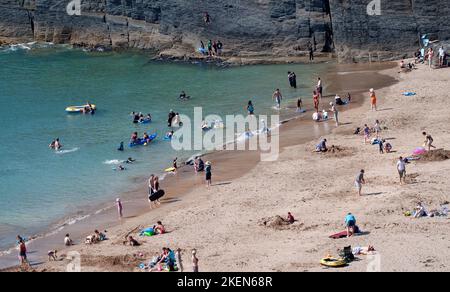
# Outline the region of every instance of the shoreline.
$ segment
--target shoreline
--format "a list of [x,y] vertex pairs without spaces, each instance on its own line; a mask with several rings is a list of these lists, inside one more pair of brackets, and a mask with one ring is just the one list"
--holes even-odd
[[[215,174],[219,174],[218,181],[224,184],[228,183],[251,172],[259,163],[259,153],[254,153],[249,156],[248,151],[239,153],[236,152],[218,151],[205,155],[210,160],[215,161]],[[286,135],[291,136],[295,136],[295,139],[283,138],[282,149],[293,146],[306,143],[323,135],[329,134],[334,126],[327,126],[331,121],[327,123],[316,123],[311,121],[309,117],[312,112],[309,110],[305,115],[293,117],[287,122],[283,124],[281,131]],[[196,177],[192,175],[193,170],[187,170],[188,167],[183,167],[175,177],[169,176],[164,180],[163,185],[177,185],[173,188],[165,188],[167,193],[172,194],[184,194],[179,196],[168,196],[164,201],[163,207],[157,210],[171,208],[165,206],[179,201],[203,186],[203,174]],[[361,106],[364,101],[359,92],[363,88],[355,88],[354,101],[349,109],[342,112],[350,111]],[[355,75],[351,73],[358,73],[359,66],[345,65],[339,65],[345,68],[355,70],[354,72],[345,71],[345,75],[338,72],[334,72],[335,78],[344,78]],[[345,85],[337,84],[340,83],[336,80],[335,84],[328,88],[328,92],[335,92],[340,90],[343,96]],[[124,197],[138,197],[144,188],[144,182],[141,186],[127,193]],[[131,202],[131,206],[125,205],[125,214],[131,208],[135,208],[139,209],[142,201]],[[154,212],[145,211],[142,207],[142,212],[134,212],[130,219]],[[39,250],[47,250],[54,249],[55,245],[49,243],[41,246]],[[391,63],[383,63],[372,65],[375,67],[392,67]],[[107,212],[110,216],[115,214],[115,208],[110,206]],[[86,234],[87,230],[79,230],[82,239]],[[324,98],[322,102],[327,109],[328,98]],[[116,227],[121,222],[105,227],[107,229]],[[374,74],[374,69],[366,71],[360,71],[370,74]],[[308,108],[312,108],[309,99],[305,104]],[[235,167],[240,165],[246,165],[237,171]],[[363,69],[367,70],[367,65],[360,65]],[[300,142],[297,136],[303,136]],[[299,123],[302,129],[298,130]],[[311,133],[312,127],[316,129]],[[98,225],[95,229],[100,229]],[[346,79],[345,83],[350,82]],[[68,232],[72,235],[74,232]],[[287,107],[290,109],[291,105]]]
[[32,41],[34,42],[18,42],[0,43],[0,48],[14,48],[25,50],[37,50],[49,47],[68,47],[72,49],[77,49],[89,53],[97,54],[108,53],[138,53],[149,57],[153,62],[176,63],[197,64],[199,63],[213,65],[221,67],[234,67],[239,66],[262,65],[300,64],[317,64],[331,62],[336,62],[337,58],[334,53],[324,52],[317,52],[314,57],[314,61],[309,61],[309,55],[305,52],[300,52],[299,54],[286,56],[287,55],[262,54],[248,55],[227,55],[225,51],[224,56],[214,57],[205,56],[197,52],[192,52],[184,50],[177,50],[173,49],[160,51],[145,49],[122,49],[118,48],[112,49],[102,46],[93,47],[89,46],[65,44],[58,44]]

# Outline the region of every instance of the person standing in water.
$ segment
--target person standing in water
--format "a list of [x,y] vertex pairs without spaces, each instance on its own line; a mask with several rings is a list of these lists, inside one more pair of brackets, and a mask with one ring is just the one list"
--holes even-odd
[[303,106],[302,102],[302,99],[300,98],[298,98],[297,103],[297,112],[301,112],[302,110],[302,104]]
[[251,100],[250,102],[249,100],[247,107],[248,116],[249,115],[254,115],[254,107]]
[[123,217],[123,206],[121,201],[118,197],[116,200],[116,205],[118,213],[119,219],[122,219]]
[[207,187],[210,188],[212,184],[212,171],[211,162],[209,161],[207,161],[205,165],[206,165],[205,169],[205,173],[206,177]]
[[276,105],[278,109],[281,109],[282,93],[281,95],[280,89],[276,89],[276,90],[273,95],[273,100],[277,101],[276,102]]
[[29,263],[27,257],[27,250],[25,242],[23,239],[20,239],[18,248],[19,252],[20,265],[30,264]]
[[319,113],[319,95],[317,91],[313,91],[313,97],[314,107],[316,111],[316,113]]
[[323,94],[323,86],[322,81],[320,77],[318,77],[317,89],[317,93],[319,94],[320,99],[322,98]]

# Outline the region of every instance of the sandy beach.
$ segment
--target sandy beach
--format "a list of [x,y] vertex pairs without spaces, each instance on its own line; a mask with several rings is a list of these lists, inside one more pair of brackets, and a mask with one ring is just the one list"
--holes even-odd
[[[363,88],[353,83],[354,92],[366,95],[361,105],[340,112],[340,127],[334,128],[334,122],[314,123],[305,118],[289,123],[282,131],[282,152],[277,162],[261,162],[239,174],[237,178],[222,174],[221,153],[211,158],[218,175],[211,189],[199,185],[182,196],[182,184],[172,191],[169,199],[159,208],[124,221],[108,230],[108,241],[88,246],[80,242],[70,248],[58,252],[60,260],[43,264],[37,267],[37,271],[65,271],[69,262],[64,256],[73,250],[81,254],[81,271],[140,271],[139,264],[148,261],[165,247],[182,249],[185,271],[191,271],[190,251],[194,248],[198,251],[200,271],[210,272],[221,271],[366,271],[371,268],[382,271],[450,271],[450,266],[446,260],[450,254],[448,217],[418,218],[405,217],[404,212],[412,210],[421,201],[428,210],[439,209],[441,204],[450,202],[448,172],[450,165],[449,154],[435,155],[431,159],[415,161],[407,165],[407,184],[399,185],[396,163],[399,156],[409,157],[413,150],[423,144],[422,132],[426,131],[433,136],[437,148],[447,149],[450,139],[448,110],[443,104],[448,98],[449,69],[431,70],[424,65],[419,65],[418,69],[408,73],[398,73],[398,68],[384,69],[380,73],[399,82],[382,89],[376,88],[376,77],[372,81],[368,72]],[[357,256],[358,260],[341,269],[323,268],[319,260],[328,255],[338,256],[337,250],[349,245],[356,247],[375,246],[377,257]],[[382,123],[381,136],[393,145],[393,153],[378,154],[378,145],[365,145],[363,136],[353,134],[356,128],[367,124],[372,127],[377,119]],[[329,239],[329,235],[345,230],[344,219],[348,212],[354,213],[363,234],[349,238]],[[162,221],[169,233],[152,237],[139,237],[139,230],[153,226],[158,220]],[[339,149],[333,153],[312,153],[321,135],[331,129],[333,133],[325,135],[329,145],[336,145]],[[360,169],[365,169],[367,183],[363,188],[363,195],[359,197],[354,186],[354,180]],[[299,123],[309,125],[316,135],[314,142],[301,139]],[[374,87],[378,98],[378,111],[371,111],[367,90]],[[290,226],[271,219],[277,215],[285,217],[290,211],[298,221]],[[143,244],[139,247],[130,247],[122,244],[127,235],[131,235]],[[330,88],[330,95],[337,91],[343,96],[347,88]],[[402,96],[405,91],[415,91],[415,96]],[[324,98],[322,104],[326,109],[330,100]],[[199,174],[197,183],[202,184],[203,174]]]

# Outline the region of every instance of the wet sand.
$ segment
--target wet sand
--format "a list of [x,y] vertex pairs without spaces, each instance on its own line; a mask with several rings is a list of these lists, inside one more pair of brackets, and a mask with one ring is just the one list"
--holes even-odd
[[[98,206],[95,210],[105,209],[103,211],[73,225],[67,225],[57,233],[29,243],[30,257],[35,266],[46,260],[46,252],[50,250],[63,248],[62,243],[65,233],[70,233],[72,238],[78,243],[86,236],[92,233],[94,229],[107,230],[116,226],[126,225],[126,222],[149,212],[155,215],[163,217],[165,213],[170,212],[172,204],[185,200],[185,194],[195,194],[195,188],[205,189],[204,172],[196,175],[191,167],[187,166],[180,168],[176,175],[169,175],[162,183],[162,187],[168,195],[162,200],[162,205],[156,209],[150,210],[147,200],[147,177],[136,177],[135,185],[131,191],[120,195],[124,205],[124,220],[120,221],[117,218],[114,202]],[[330,101],[334,100],[334,96],[337,92],[343,98],[349,91],[352,95],[352,102],[350,106],[342,107],[341,111],[345,111],[355,109],[361,106],[368,88],[381,88],[395,84],[395,79],[389,76],[376,73],[380,70],[392,67],[391,62],[382,64],[344,65],[335,65],[335,69],[321,78],[326,82],[324,96],[320,106],[328,110]],[[295,114],[295,105],[289,105],[287,111],[282,114],[282,119],[287,121],[280,127],[280,143],[281,151],[286,148],[316,140],[321,137],[330,133],[334,128],[334,121],[315,123],[311,119],[313,105],[310,97],[302,97],[304,106],[308,111],[302,115]],[[213,162],[214,186],[231,184],[233,180],[240,178],[253,170],[260,161],[260,153],[256,151],[219,151],[205,155],[204,160],[209,160]],[[16,250],[10,254],[0,258],[0,269],[17,263]],[[86,210],[93,210],[92,206],[88,206]]]

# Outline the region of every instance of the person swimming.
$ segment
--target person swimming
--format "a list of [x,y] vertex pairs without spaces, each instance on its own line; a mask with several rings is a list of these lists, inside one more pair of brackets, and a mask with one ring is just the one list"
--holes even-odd
[[124,160],[125,163],[130,164],[134,163],[136,160],[131,157],[129,157],[125,162]]
[[190,99],[190,96],[187,96],[185,92],[186,91],[182,91],[179,96],[179,99],[183,100],[187,100]]
[[56,138],[54,141],[53,140],[49,146],[49,148],[53,149],[57,151],[61,149],[62,147],[61,142],[60,144],[59,138]]
[[138,133],[136,132],[134,132],[131,137],[130,142],[132,144],[136,143],[138,138]]
[[168,132],[167,132],[165,136],[165,138],[171,140],[172,139],[174,135],[174,131],[172,130]]

